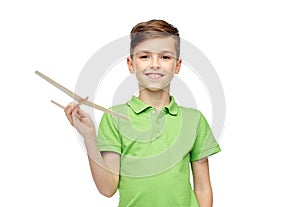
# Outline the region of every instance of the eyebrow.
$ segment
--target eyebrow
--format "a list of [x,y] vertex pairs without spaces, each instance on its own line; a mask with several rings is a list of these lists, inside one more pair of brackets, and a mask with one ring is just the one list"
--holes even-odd
[[[168,53],[174,56],[175,56],[175,53],[173,51],[167,50],[163,50],[158,52],[155,51],[155,53]],[[140,50],[136,52],[133,54],[146,53],[151,53],[154,51],[146,50]]]

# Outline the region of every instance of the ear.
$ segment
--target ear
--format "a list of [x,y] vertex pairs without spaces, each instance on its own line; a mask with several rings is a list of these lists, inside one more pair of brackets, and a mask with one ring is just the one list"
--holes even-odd
[[176,63],[175,72],[175,74],[178,74],[180,70],[182,61],[181,57],[180,59],[179,57]]
[[131,74],[134,74],[135,72],[133,65],[133,61],[131,57],[129,57],[128,56],[127,61],[128,68]]

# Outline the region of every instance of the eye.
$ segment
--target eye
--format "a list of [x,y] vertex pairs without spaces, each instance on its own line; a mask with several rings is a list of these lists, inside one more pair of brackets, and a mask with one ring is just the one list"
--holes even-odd
[[146,59],[150,56],[146,55],[142,55],[138,57],[141,59]]
[[171,57],[167,55],[163,55],[162,58],[163,59],[168,60],[166,59],[171,59]]

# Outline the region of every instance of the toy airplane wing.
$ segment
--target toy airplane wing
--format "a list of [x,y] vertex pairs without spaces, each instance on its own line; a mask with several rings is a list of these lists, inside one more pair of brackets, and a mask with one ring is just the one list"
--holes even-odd
[[[71,97],[75,100],[85,105],[96,109],[113,115],[120,118],[127,120],[129,120],[129,118],[123,115],[96,104],[90,101],[85,98],[85,99],[76,94],[50,78],[38,71],[35,71],[36,74],[42,78],[47,81],[51,84],[59,89],[66,94]],[[65,108],[62,105],[52,100],[51,101],[51,102],[62,108]]]

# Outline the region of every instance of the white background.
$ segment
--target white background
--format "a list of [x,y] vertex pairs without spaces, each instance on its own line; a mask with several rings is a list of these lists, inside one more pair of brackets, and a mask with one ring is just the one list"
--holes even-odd
[[74,88],[80,72],[89,58],[104,45],[127,34],[136,23],[154,18],[165,19],[179,28],[181,36],[195,45],[208,57],[219,75],[224,88],[226,99],[226,124],[221,140],[222,152],[212,157],[210,161],[212,183],[214,192],[214,206],[246,207],[259,206],[299,206],[300,169],[299,164],[299,124],[300,106],[299,87],[300,52],[299,7],[296,0],[274,1],[259,0],[245,1],[198,1],[198,4],[179,1],[53,1],[12,1],[0,2],[0,82],[1,97],[0,192],[0,206],[117,206],[118,195],[107,199],[98,193],[91,177],[86,156],[75,133],[66,120],[62,110],[50,104],[49,100],[54,99],[64,104],[69,103],[70,99],[34,74],[35,69],[43,72],[69,88]]

